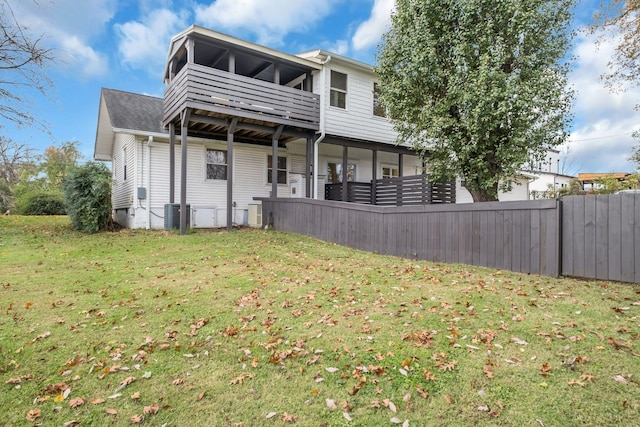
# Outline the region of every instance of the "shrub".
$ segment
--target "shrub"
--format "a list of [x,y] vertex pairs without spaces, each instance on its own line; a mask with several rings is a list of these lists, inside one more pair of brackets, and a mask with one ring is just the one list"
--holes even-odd
[[111,208],[111,172],[103,163],[89,162],[83,165],[75,167],[70,170],[64,182],[64,195],[67,211],[73,227],[77,230],[92,233],[107,229],[112,225]]
[[27,195],[20,200],[19,213],[23,215],[30,215],[34,216],[43,215],[66,215],[65,203],[62,195],[58,193],[42,192],[36,192]]

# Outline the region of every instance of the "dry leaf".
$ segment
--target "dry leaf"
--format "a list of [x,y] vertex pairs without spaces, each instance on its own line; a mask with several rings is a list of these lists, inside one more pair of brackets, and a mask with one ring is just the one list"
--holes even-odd
[[390,422],[394,424],[402,424],[403,422],[404,421],[396,417],[394,417],[390,419]]
[[144,406],[143,413],[146,415],[153,414],[157,414],[160,408],[159,407],[158,403],[154,403],[153,405],[149,406]]
[[268,419],[272,418],[277,415],[277,412],[271,412],[266,415],[266,419]]
[[352,418],[348,412],[343,412],[343,417],[349,422],[353,421],[352,420]]
[[332,399],[326,399],[326,405],[328,409],[333,410],[337,409],[337,406],[334,400]]
[[339,369],[334,367],[329,367],[325,368],[326,371],[330,373],[334,373],[339,371]]
[[26,302],[25,305],[25,309],[29,309],[33,304],[32,302]]
[[72,427],[80,424],[80,421],[78,420],[73,420],[66,422],[62,425],[65,427]]
[[618,375],[613,378],[614,380],[615,381],[620,383],[627,386],[628,382],[623,376],[620,375]]
[[202,400],[206,393],[206,391],[203,391],[198,395],[197,400],[198,401]]
[[286,412],[282,414],[282,421],[284,422],[288,422],[293,423],[296,421],[297,417]]
[[32,422],[34,421],[41,416],[41,411],[38,409],[34,409],[27,412],[26,418],[27,420]]
[[411,394],[409,393],[407,393],[403,398],[403,402],[407,403],[409,402],[411,398]]
[[117,410],[112,408],[106,408],[105,411],[107,414],[112,415],[117,415]]
[[99,398],[95,398],[90,400],[90,403],[96,405],[96,404],[100,404],[105,402],[105,399]]
[[68,405],[72,408],[74,408],[82,405],[86,402],[85,401],[82,397],[78,397],[69,401]]
[[64,396],[61,392],[60,394],[56,395],[54,399],[54,402],[59,403],[63,401],[64,400]]
[[177,378],[179,379],[175,379],[172,383],[174,385],[179,385],[184,383],[185,382],[185,378]]
[[452,399],[450,395],[445,395],[444,398],[447,403],[452,404]]
[[145,417],[143,416],[145,415],[139,415],[137,414],[130,417],[131,421],[135,424],[139,424],[143,422]]
[[402,425],[402,427],[409,427],[410,425],[409,421],[407,418]]
[[127,386],[133,382],[135,381],[135,377],[131,376],[126,378],[120,383],[120,385],[116,390],[116,392],[118,392],[122,390]]
[[131,399],[136,400],[140,398],[140,392],[136,392],[131,395]]

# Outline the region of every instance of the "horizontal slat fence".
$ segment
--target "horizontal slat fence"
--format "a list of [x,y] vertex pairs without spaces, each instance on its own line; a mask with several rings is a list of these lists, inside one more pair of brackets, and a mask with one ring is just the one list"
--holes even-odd
[[449,204],[390,207],[308,199],[262,199],[263,225],[271,224],[275,229],[314,236],[322,240],[377,253],[438,262],[460,263],[557,277],[560,273],[560,202],[547,200],[536,201],[469,204]]
[[640,283],[640,194],[616,194],[614,195],[588,195],[564,197],[563,202],[562,239],[562,274],[586,278]]

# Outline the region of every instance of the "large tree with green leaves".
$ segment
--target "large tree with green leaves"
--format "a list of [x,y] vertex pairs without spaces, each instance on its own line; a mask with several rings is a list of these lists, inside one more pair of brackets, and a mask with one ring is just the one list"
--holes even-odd
[[475,201],[497,201],[499,185],[505,185],[531,157],[542,156],[547,149],[565,141],[573,95],[567,84],[567,53],[571,43],[572,33],[570,29],[574,0],[397,0],[391,28],[385,35],[379,50],[377,71],[381,90],[381,99],[399,134],[399,141],[408,141],[427,159],[433,179],[444,180],[459,176]]

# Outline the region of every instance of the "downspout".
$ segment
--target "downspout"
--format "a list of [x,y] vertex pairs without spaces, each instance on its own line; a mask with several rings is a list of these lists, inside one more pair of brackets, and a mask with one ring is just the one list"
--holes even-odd
[[147,192],[146,196],[147,208],[146,229],[149,230],[151,227],[151,190],[150,188],[151,180],[150,176],[151,172],[151,145],[153,142],[153,136],[149,135],[147,143],[147,167],[146,184]]
[[325,65],[331,61],[332,57],[329,54],[321,64],[323,67],[321,73],[321,84],[320,113],[320,137],[315,141],[314,148],[313,175],[313,198],[318,199],[318,159],[319,145],[324,139],[326,135],[325,123],[326,119],[326,115],[325,111],[326,107],[326,69]]

